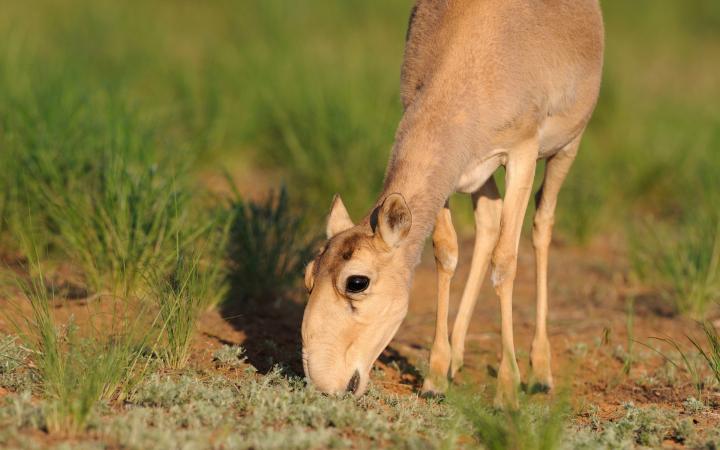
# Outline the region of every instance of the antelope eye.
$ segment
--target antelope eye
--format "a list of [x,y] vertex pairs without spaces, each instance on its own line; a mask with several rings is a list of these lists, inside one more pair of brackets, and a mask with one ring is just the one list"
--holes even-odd
[[359,293],[364,291],[369,287],[370,280],[367,276],[354,275],[347,278],[346,283],[346,291],[350,293]]

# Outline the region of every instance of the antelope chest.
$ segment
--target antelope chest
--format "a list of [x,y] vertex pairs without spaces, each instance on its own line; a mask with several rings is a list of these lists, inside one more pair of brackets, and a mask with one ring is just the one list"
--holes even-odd
[[[549,158],[566,146],[583,129],[583,123],[577,120],[573,121],[563,118],[556,118],[550,117],[538,128],[538,147],[537,159]],[[460,177],[456,186],[457,192],[470,194],[477,191],[494,173],[499,167],[506,165],[508,154],[513,150],[503,149],[495,149],[490,152],[472,160]]]
[[507,153],[503,150],[499,149],[494,151],[488,156],[472,162],[461,176],[456,187],[457,192],[470,194],[478,190],[494,173],[498,167],[506,163]]

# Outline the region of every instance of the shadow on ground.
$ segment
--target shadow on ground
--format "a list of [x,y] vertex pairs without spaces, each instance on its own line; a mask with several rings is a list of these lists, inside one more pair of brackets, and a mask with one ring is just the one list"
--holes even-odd
[[[248,363],[255,367],[260,374],[266,374],[278,365],[286,376],[304,376],[301,357],[302,344],[300,331],[303,317],[304,305],[298,300],[279,299],[274,301],[258,302],[246,302],[236,290],[232,290],[226,301],[221,306],[220,311],[223,319],[235,329],[245,335],[243,346]],[[385,371],[390,370],[396,372],[399,383],[410,387],[412,391],[419,391],[422,383],[422,376],[417,368],[403,355],[390,345],[383,351],[378,360]]]
[[260,373],[265,374],[272,370],[274,366],[279,365],[284,373],[289,376],[303,376],[303,369],[301,359],[301,338],[300,331],[304,306],[294,300],[278,300],[262,302],[258,301],[245,301],[235,290],[231,290],[227,300],[223,303],[220,309],[223,318],[237,330],[246,335],[243,345],[248,362],[254,366]]
[[383,366],[385,370],[394,370],[397,374],[399,384],[409,386],[413,392],[419,392],[422,386],[423,376],[415,365],[411,363],[407,357],[403,355],[397,350],[393,348],[392,344],[383,351],[378,359],[379,363]]

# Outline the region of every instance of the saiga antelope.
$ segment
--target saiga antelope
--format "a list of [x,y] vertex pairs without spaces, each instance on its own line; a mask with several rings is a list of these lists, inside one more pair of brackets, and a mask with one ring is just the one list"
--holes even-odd
[[[577,153],[580,140],[597,100],[601,78],[604,32],[598,0],[418,0],[412,11],[401,74],[401,96],[404,109],[380,197],[365,218],[354,226],[339,196],[334,197],[327,224],[327,244],[306,269],[305,282],[310,295],[302,323],[303,361],[306,375],[317,388],[329,393],[349,390],[358,396],[366,390],[371,366],[393,336],[407,313],[410,284],[426,238],[432,233],[438,280],[437,324],[430,356],[430,371],[422,390],[440,393],[463,364],[464,339],[486,269],[492,263],[492,281],[500,301],[502,350],[495,404],[500,407],[516,407],[520,378],[513,341],[512,299],[521,227],[531,192],[537,161],[546,160],[543,185],[537,194],[532,238],[536,257],[537,323],[530,356],[534,382],[552,388],[551,353],[546,329],[548,252],[558,192]],[[449,285],[457,264],[458,245],[448,206],[448,197],[455,191],[472,194],[477,233],[469,276],[450,340],[448,334]],[[501,165],[505,167],[506,192],[502,199],[492,176]]]

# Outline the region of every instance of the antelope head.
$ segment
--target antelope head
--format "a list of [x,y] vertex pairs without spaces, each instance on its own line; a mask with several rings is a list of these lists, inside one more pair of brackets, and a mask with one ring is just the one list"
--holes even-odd
[[405,261],[403,245],[411,226],[411,214],[402,194],[389,194],[364,223],[354,225],[341,199],[335,195],[328,220],[326,232],[328,240],[314,260],[306,267],[305,284],[310,296],[304,314],[302,326],[303,362],[306,377],[320,390],[327,393],[351,392],[360,396],[366,389],[372,365],[395,334],[407,312],[411,269]]

